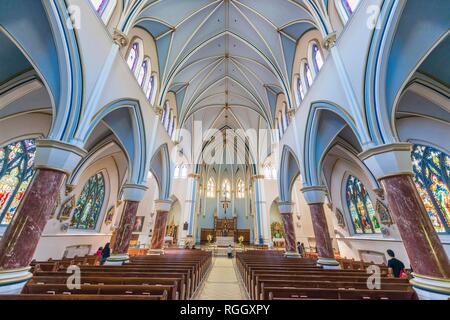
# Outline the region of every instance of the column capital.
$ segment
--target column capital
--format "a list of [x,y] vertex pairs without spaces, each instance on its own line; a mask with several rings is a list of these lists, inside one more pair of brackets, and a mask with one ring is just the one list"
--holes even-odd
[[163,109],[160,106],[156,105],[153,108],[154,113],[155,111],[156,116],[161,117],[162,117],[163,113]]
[[171,208],[172,202],[172,200],[168,199],[169,200],[159,199],[157,200],[155,200],[155,211],[160,212],[169,212]]
[[200,175],[195,173],[190,173],[189,175],[188,173],[188,178],[192,178],[198,180],[200,179]]
[[113,40],[118,46],[122,48],[127,46],[129,42],[127,35],[122,32],[116,28],[115,28],[113,32]]
[[76,167],[81,159],[87,155],[87,151],[77,146],[56,140],[42,139],[38,139],[36,142],[36,155],[34,165],[36,169],[46,169],[63,172],[67,175],[70,175]]
[[278,203],[278,207],[281,214],[291,214],[293,213],[293,209],[294,203],[287,201],[279,201]]
[[324,38],[323,43],[324,48],[328,50],[335,46],[337,36],[336,32],[332,32]]
[[327,188],[324,186],[306,186],[301,189],[302,192],[307,203],[308,204],[324,203],[327,192]]
[[408,143],[394,143],[392,144],[388,144],[377,146],[361,152],[358,156],[365,164],[378,180],[380,180],[391,176],[404,175],[413,175],[411,158],[412,144]]
[[144,185],[127,183],[122,186],[122,200],[127,201],[134,201],[139,202],[143,200],[144,198],[145,192],[148,188],[148,187]]

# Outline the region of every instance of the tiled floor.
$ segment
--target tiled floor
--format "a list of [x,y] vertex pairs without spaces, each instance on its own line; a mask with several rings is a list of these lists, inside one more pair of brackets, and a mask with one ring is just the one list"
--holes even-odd
[[225,257],[215,257],[214,260],[213,265],[205,281],[196,296],[196,300],[244,300],[248,298],[239,280],[234,259],[229,259]]

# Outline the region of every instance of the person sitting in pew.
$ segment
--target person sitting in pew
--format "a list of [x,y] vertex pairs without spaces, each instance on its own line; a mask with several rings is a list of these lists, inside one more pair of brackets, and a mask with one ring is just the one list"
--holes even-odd
[[110,243],[106,243],[105,247],[103,248],[102,255],[101,265],[105,265],[104,264],[106,261],[110,256]]
[[388,262],[388,266],[392,272],[392,273],[395,278],[400,278],[402,274],[404,274],[405,273],[404,268],[405,270],[405,265],[399,260],[395,258],[395,254],[392,249],[388,249],[387,252],[387,253],[391,259],[390,258]]

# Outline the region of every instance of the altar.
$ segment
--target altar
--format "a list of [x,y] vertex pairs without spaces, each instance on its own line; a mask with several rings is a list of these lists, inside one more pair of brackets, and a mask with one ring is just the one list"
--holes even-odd
[[225,247],[230,246],[228,245],[234,246],[235,241],[233,236],[216,236],[216,242],[215,244],[220,247]]

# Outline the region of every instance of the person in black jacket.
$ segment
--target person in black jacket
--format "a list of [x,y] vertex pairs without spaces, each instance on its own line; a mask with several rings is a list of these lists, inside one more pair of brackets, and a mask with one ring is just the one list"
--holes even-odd
[[386,251],[390,258],[388,262],[388,267],[391,269],[394,276],[394,277],[399,278],[400,276],[402,271],[404,270],[405,266],[401,261],[395,258],[395,253],[390,249]]
[[110,243],[107,243],[103,249],[102,252],[102,256],[101,265],[103,265],[110,256]]

